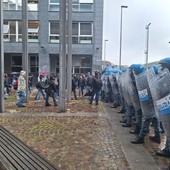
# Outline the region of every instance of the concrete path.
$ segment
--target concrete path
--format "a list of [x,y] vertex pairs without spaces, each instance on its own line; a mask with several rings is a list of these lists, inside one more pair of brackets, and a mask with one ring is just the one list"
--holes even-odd
[[131,143],[130,141],[136,137],[134,135],[129,133],[130,130],[131,129],[122,127],[120,122],[122,115],[117,113],[114,109],[110,108],[110,104],[104,103],[103,102],[103,106],[104,108],[111,125],[114,130],[119,141],[121,145],[122,149],[129,164],[132,169],[133,170],[160,170],[160,169],[156,163],[153,158],[150,154],[144,147],[142,144],[136,145]]

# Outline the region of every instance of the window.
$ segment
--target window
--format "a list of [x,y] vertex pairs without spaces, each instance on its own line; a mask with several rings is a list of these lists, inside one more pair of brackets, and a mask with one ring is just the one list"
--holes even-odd
[[4,24],[3,27],[4,41],[9,41],[9,25],[8,24]]
[[17,56],[12,56],[12,61],[11,63],[12,65],[11,64],[12,72],[20,72],[22,69],[22,56],[20,55],[15,55]]
[[9,21],[9,26],[10,34],[9,32],[10,38],[10,42],[16,42],[16,21]]
[[[86,44],[90,44],[92,43],[93,33],[93,23],[87,22],[88,23],[85,22],[81,23],[73,23],[72,26],[72,43],[75,44],[80,44],[78,43],[84,44],[82,43]],[[49,24],[49,41],[52,43],[59,43],[59,22],[55,21],[51,21]],[[67,34],[67,29],[66,32]]]
[[19,41],[18,40],[18,34],[16,30],[20,28],[18,28],[19,21],[10,21],[4,20],[4,41],[15,42]]
[[87,44],[85,43],[89,44],[92,43],[92,39],[93,35],[92,30],[93,30],[92,26],[93,27],[92,23],[80,23],[80,38],[79,43],[83,44]]
[[61,0],[49,0],[49,10],[52,11],[59,11],[60,6],[59,1]]
[[93,11],[93,4],[91,4],[81,3],[80,6],[80,11],[84,12],[88,12]]
[[72,26],[72,43],[74,44],[78,44],[78,39],[79,31],[78,27],[79,29],[79,24],[77,23],[73,23]]
[[34,54],[36,55],[31,54],[30,57],[30,72],[33,73],[37,73],[38,72],[39,64],[39,60],[37,59],[39,59],[38,56],[39,55]]
[[80,3],[93,3],[93,0],[79,0]]
[[[3,9],[6,10],[22,10],[22,0],[3,0]],[[35,11],[39,10],[38,9],[38,0],[28,0],[28,10]]]
[[28,42],[38,42],[38,36],[39,26],[39,22],[37,21],[28,21]]
[[80,35],[92,35],[92,24],[90,23],[80,23]]
[[[72,9],[73,11],[84,12],[92,12],[93,10],[93,0],[72,0]],[[60,9],[60,0],[49,0],[49,11],[59,11]]]
[[85,57],[81,57],[81,67],[91,67],[91,58],[86,56]]
[[[10,21],[4,20],[4,41],[15,42],[22,42],[22,21]],[[28,42],[38,42],[38,36],[39,26],[39,22],[37,21],[28,21]]]
[[49,28],[50,42],[53,43],[59,43],[59,22],[53,21],[52,20],[49,24]]
[[84,73],[91,72],[92,60],[92,56],[90,55],[73,55],[73,63],[72,61],[73,65],[73,73]]
[[28,10],[33,11],[38,11],[38,0],[28,0]]
[[22,0],[3,0],[3,9],[6,10],[21,10],[22,6],[21,8]]

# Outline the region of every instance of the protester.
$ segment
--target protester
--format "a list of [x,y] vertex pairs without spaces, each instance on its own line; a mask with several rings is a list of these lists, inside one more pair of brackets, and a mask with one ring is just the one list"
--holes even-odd
[[86,84],[84,76],[80,76],[78,80],[79,96],[79,98],[81,94],[83,97],[84,93],[84,89]]
[[40,96],[42,95],[45,101],[46,98],[44,89],[45,83],[43,79],[44,76],[42,75],[39,76],[39,81],[36,86],[38,90],[37,94],[35,98],[35,100],[40,100]]
[[30,76],[28,79],[28,88],[31,95],[32,88],[33,76]]
[[19,99],[17,103],[15,104],[19,107],[25,107],[24,103],[26,99],[26,73],[23,69],[20,73],[20,75],[18,79],[18,89],[17,90],[19,94]]
[[57,79],[53,76],[50,76],[50,78],[47,82],[45,89],[46,94],[45,105],[46,106],[51,106],[51,104],[49,102],[49,97],[52,97],[54,105],[55,106],[57,106],[57,101],[58,89],[57,85],[58,87],[58,81],[55,80]]
[[72,91],[74,95],[75,100],[77,100],[76,89],[78,85],[78,81],[75,74],[74,76],[73,74],[72,79]]
[[102,87],[102,81],[100,76],[99,71],[95,71],[95,74],[93,78],[92,79],[92,95],[90,101],[89,105],[90,104],[92,104],[94,98],[94,94],[95,96],[96,105],[98,105],[100,92]]
[[10,93],[10,81],[7,73],[5,73],[4,76],[4,86],[6,89],[6,95],[9,95]]

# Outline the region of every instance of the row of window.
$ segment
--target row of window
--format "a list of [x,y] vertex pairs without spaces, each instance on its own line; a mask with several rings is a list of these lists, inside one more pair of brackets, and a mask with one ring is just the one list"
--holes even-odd
[[[72,10],[74,11],[87,12],[92,12],[93,10],[93,0],[73,0]],[[21,10],[22,8],[22,0],[3,0],[3,6],[4,10]],[[49,11],[59,11],[60,0],[49,0]],[[28,10],[33,11],[38,11],[38,0],[28,0]]]
[[[75,73],[84,73],[91,72],[91,56],[73,56],[73,65],[72,72]],[[22,59],[21,55],[15,55],[11,56],[12,63],[11,64],[12,72],[17,72],[21,70],[22,66]],[[29,56],[29,62],[30,72],[32,73],[36,73],[38,72],[39,64],[39,57],[36,55],[33,55]],[[55,59],[56,65],[55,64],[56,69],[56,73],[59,73],[59,56],[56,56],[56,61]]]
[[[91,22],[78,22],[72,24],[72,43],[75,44],[90,44],[92,43],[93,33],[93,23]],[[22,40],[22,22],[20,21],[6,21],[5,19],[3,29],[4,37],[4,41],[9,42],[21,42]],[[38,21],[28,21],[28,42],[38,42],[39,23]],[[49,42],[52,43],[59,43],[59,22],[55,21],[50,21],[49,24]]]

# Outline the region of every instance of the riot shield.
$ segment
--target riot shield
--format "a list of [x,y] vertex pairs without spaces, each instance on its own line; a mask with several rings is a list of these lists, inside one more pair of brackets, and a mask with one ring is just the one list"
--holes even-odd
[[156,116],[159,117],[159,115],[156,107],[155,102],[157,99],[156,100],[157,97],[156,96],[157,94],[155,86],[156,88],[155,84],[156,86],[156,80],[155,82],[156,75],[154,70],[153,67],[151,68],[147,71],[147,79],[149,86],[153,102]]
[[156,116],[155,109],[154,111],[154,106],[151,94],[149,87],[149,85],[147,79],[147,71],[142,72],[144,73],[137,74],[139,75],[134,74],[136,82],[136,84],[138,92],[140,102],[141,110],[142,108],[142,113],[144,118],[153,118],[151,117]]
[[102,88],[103,98],[105,98],[108,94],[109,90],[108,85],[108,76],[110,75],[102,75],[102,80],[103,84]]
[[117,74],[116,76],[118,87],[118,89],[120,96],[123,96],[122,87],[122,75]]
[[109,76],[109,80],[111,85],[112,91],[115,95],[116,94],[118,93],[118,87],[116,78],[114,74],[110,74]]
[[129,94],[130,99],[135,110],[138,111],[140,109],[140,105],[139,98],[136,87],[134,85],[130,74],[131,74],[129,70],[125,72],[125,78],[126,76],[125,82],[127,90]]
[[150,85],[153,98],[153,101],[155,101],[156,108],[158,113],[159,113],[159,116],[164,128],[166,136],[167,136],[168,140],[170,140],[170,74],[168,69],[164,69],[164,70],[159,73],[159,74],[152,77],[149,81],[149,85]]
[[103,83],[102,90],[103,92],[104,90],[104,85],[105,81],[105,77],[104,73],[101,77],[102,83]]
[[121,77],[121,81],[122,79],[121,83],[122,87],[122,91],[124,99],[128,106],[132,106],[133,105],[132,102],[129,91],[129,84],[130,80],[128,74],[129,76],[129,70],[125,72],[124,72]]

